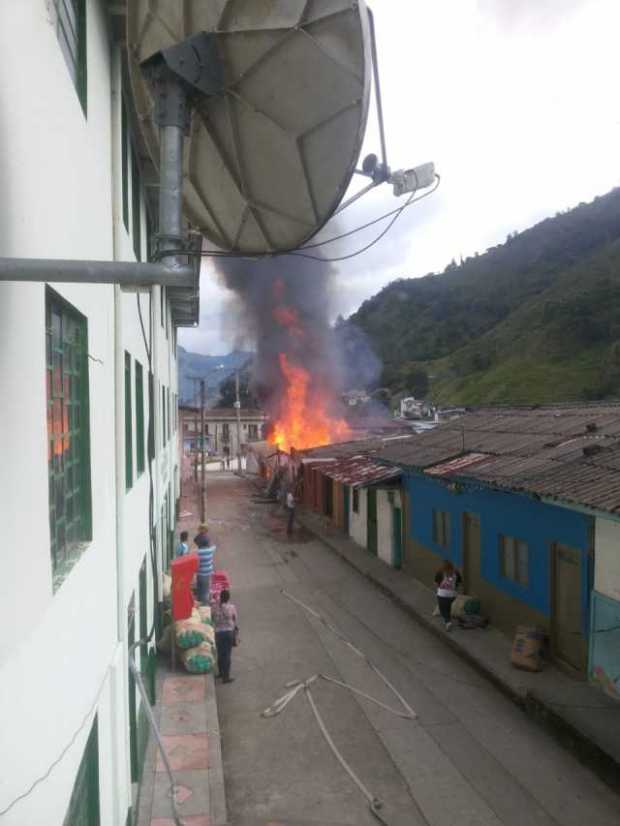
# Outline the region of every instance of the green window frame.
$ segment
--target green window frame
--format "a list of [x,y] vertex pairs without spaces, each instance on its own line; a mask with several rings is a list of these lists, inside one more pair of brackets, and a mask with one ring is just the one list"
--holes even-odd
[[165,319],[166,297],[166,287],[161,285],[160,290],[160,322],[163,329],[165,326]]
[[143,370],[142,365],[136,359],[135,364],[135,395],[136,417],[136,463],[138,477],[145,471],[145,439],[144,416],[144,401]]
[[76,777],[69,805],[62,826],[100,826],[99,756],[98,741],[98,719],[95,715]]
[[529,552],[528,545],[525,541],[515,537],[500,534],[499,539],[500,572],[503,577],[512,581],[524,587],[528,587],[529,581]]
[[352,509],[354,513],[359,514],[359,488],[353,488],[352,503]]
[[131,355],[125,350],[125,458],[126,480],[126,491],[131,490],[133,483],[133,426],[132,401]]
[[52,560],[53,588],[57,589],[82,553],[85,543],[92,539],[92,525],[88,352],[88,328],[86,318],[50,288],[46,288],[46,359],[50,548]]
[[142,191],[140,168],[138,162],[138,157],[134,147],[132,145],[131,152],[132,209],[132,235],[134,254],[137,262],[142,261],[142,250],[141,245],[142,241],[141,232],[141,189]]
[[162,447],[166,447],[166,390],[163,384],[161,389],[162,393],[162,397],[161,401],[162,407],[162,414],[161,418],[162,430]]
[[123,99],[121,103],[121,164],[122,186],[122,211],[123,223],[127,232],[129,232],[129,137],[128,116],[126,104]]
[[149,407],[148,430],[148,434],[147,438],[148,442],[148,458],[150,462],[155,459],[155,401],[154,378],[153,372],[149,371],[148,382],[148,401]]
[[87,39],[86,0],[54,0],[54,4],[56,16],[56,34],[61,50],[79,99],[84,115],[87,115]]

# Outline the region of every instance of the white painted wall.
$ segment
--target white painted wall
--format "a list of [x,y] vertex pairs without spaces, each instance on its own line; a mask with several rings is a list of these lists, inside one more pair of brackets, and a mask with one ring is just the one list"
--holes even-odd
[[393,556],[393,530],[392,532],[393,518],[392,513],[393,507],[388,498],[388,491],[379,489],[377,492],[377,543],[378,557],[388,564],[392,566]]
[[594,587],[596,591],[612,599],[620,600],[620,523],[598,517],[595,521],[595,558]]
[[351,489],[349,504],[350,513],[349,524],[349,534],[355,542],[365,548],[367,547],[367,492],[365,488],[359,488],[359,510],[356,514],[353,510],[353,489]]
[[[45,773],[79,729],[76,740],[47,778],[2,818],[2,826],[61,826],[94,713],[99,717],[101,824],[124,824],[131,798],[128,749],[126,616],[128,600],[135,590],[139,617],[138,572],[148,546],[148,472],[141,475],[128,493],[122,489],[117,509],[115,409],[115,325],[121,324],[122,345],[144,368],[145,430],[148,422],[148,365],[138,319],[135,293],[122,296],[120,317],[115,315],[113,286],[54,285],[54,289],[88,319],[91,471],[93,538],[60,588],[53,593],[49,530],[45,350],[45,287],[41,284],[0,283],[0,430],[3,440],[0,468],[0,542],[4,552],[0,632],[0,811]],[[103,6],[98,0],[88,0],[88,117],[84,116],[57,40],[46,0],[7,0],[0,4],[0,132],[3,150],[0,156],[0,251],[8,256],[133,260],[133,247],[124,227],[119,228],[119,167],[113,150],[118,134],[118,81]],[[159,325],[159,293],[154,287],[152,305],[157,380],[177,393],[176,359],[172,351],[172,328]],[[154,468],[157,521],[168,483],[177,490],[175,437],[162,452],[159,422]],[[148,563],[149,626],[152,618],[151,571]],[[140,298],[148,330],[148,294]],[[174,495],[170,496],[169,524],[173,524]]]

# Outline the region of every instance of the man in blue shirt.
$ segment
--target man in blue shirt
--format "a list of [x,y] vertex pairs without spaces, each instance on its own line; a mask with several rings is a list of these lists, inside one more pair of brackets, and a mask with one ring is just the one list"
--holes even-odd
[[189,553],[188,536],[188,531],[183,531],[180,535],[180,541],[176,549],[175,556],[177,558],[185,555]]
[[197,584],[198,600],[204,604],[209,604],[209,598],[210,580],[214,570],[214,553],[216,549],[211,543],[208,533],[208,527],[205,522],[198,527],[198,533],[194,539],[199,557],[199,567],[197,577]]

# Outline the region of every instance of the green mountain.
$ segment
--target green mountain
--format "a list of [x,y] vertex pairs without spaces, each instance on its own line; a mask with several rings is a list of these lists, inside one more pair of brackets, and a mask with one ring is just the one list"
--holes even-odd
[[545,221],[523,232],[510,235],[505,243],[457,264],[453,261],[443,273],[394,281],[362,305],[345,325],[362,328],[384,365],[381,383],[394,393],[420,391],[439,403],[469,404],[492,403],[535,403],[584,399],[600,399],[620,395],[620,188]]

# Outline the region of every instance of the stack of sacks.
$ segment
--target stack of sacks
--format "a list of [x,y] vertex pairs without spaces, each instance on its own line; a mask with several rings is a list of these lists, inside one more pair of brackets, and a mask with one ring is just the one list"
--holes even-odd
[[208,626],[212,626],[213,624],[211,608],[208,606],[204,606],[200,605],[202,606],[198,606],[197,611],[201,622]]
[[187,671],[193,674],[201,674],[210,673],[213,668],[215,659],[212,644],[208,642],[204,642],[187,650],[182,653],[181,658]]
[[188,619],[175,622],[175,635],[177,646],[183,650],[181,657],[186,669],[190,673],[198,674],[209,673],[213,668],[215,660],[215,639],[213,626],[209,624],[211,617],[209,608],[202,607],[193,609],[192,614]]

